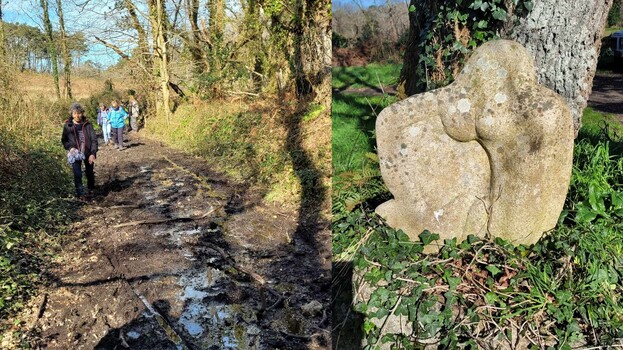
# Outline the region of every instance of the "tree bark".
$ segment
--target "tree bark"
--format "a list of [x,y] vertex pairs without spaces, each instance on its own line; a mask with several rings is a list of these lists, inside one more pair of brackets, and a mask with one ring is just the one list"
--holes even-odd
[[595,73],[601,45],[601,39],[612,0],[577,1],[561,0],[542,0],[535,1],[533,10],[524,18],[518,18],[518,23],[510,29],[507,33],[503,33],[503,37],[518,41],[534,55],[538,81],[559,94],[566,100],[572,112],[576,137],[581,125],[582,110],[587,106],[588,98],[592,89],[592,83]]
[[404,56],[404,63],[401,71],[400,82],[403,84],[404,92],[407,96],[426,91],[427,87],[421,78],[421,74],[418,70],[420,56],[422,53],[422,43],[425,38],[423,32],[430,29],[435,18],[432,14],[437,12],[435,0],[411,0],[410,5],[415,6],[419,10],[409,12],[409,29],[406,50]]
[[70,53],[68,48],[67,41],[67,37],[65,29],[63,12],[62,7],[62,0],[56,0],[59,19],[59,24],[61,39],[61,48],[63,57],[64,65],[64,69],[65,89],[67,98],[72,99],[71,78],[71,67],[72,61]]
[[157,102],[156,106],[165,116],[167,122],[170,122],[170,114],[171,112],[169,102],[170,95],[169,90],[168,52],[167,47],[167,40],[166,29],[167,31],[166,13],[163,0],[150,0],[148,3],[149,7],[150,19],[152,26],[152,31],[154,38],[154,56],[155,60],[154,69],[154,77],[159,79],[162,97],[161,108]]
[[191,32],[187,41],[188,43],[188,48],[193,62],[192,71],[196,74],[200,74],[208,68],[207,60],[203,52],[202,45],[201,34],[198,23],[199,0],[186,0],[185,5],[190,25]]
[[331,43],[330,0],[297,0],[297,13],[294,31],[295,52],[293,66],[294,66],[297,96],[303,98],[311,95],[323,105],[328,105],[331,93],[330,87],[331,81]]
[[221,70],[221,59],[218,54],[222,51],[223,36],[225,25],[225,0],[208,0],[209,20],[209,41],[211,45],[211,62],[214,70]]
[[[576,137],[581,125],[581,117],[591,91],[601,44],[601,35],[613,0],[576,1],[566,0],[535,0],[533,9],[529,13],[518,15],[511,13],[503,28],[499,28],[501,37],[517,41],[527,48],[534,57],[538,81],[545,86],[557,92],[567,101],[572,113]],[[404,86],[404,91],[407,96],[427,90],[428,71],[423,70],[420,61],[427,33],[431,30],[438,11],[438,6],[444,5],[437,0],[411,0],[410,4],[416,7],[416,11],[409,13],[410,23],[409,36],[400,80]]]
[[57,98],[61,99],[60,98],[60,92],[58,70],[58,59],[56,47],[54,42],[52,25],[49,16],[48,4],[48,0],[40,0],[40,4],[43,10],[43,16],[44,26],[46,33],[47,37],[46,39],[47,41],[52,69],[52,73],[54,80]]

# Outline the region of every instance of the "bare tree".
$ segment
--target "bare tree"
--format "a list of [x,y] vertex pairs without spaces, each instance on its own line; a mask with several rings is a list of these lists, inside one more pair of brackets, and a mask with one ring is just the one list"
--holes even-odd
[[64,75],[65,85],[66,97],[73,98],[72,94],[71,85],[71,67],[72,61],[69,49],[68,48],[67,37],[65,29],[64,18],[62,6],[62,0],[56,0],[58,16],[59,16],[59,25],[61,41],[61,48],[63,57],[64,67]]
[[130,0],[124,0],[124,4],[127,10],[131,20],[132,24],[132,28],[137,31],[138,37],[138,48],[139,64],[142,64],[145,70],[151,69],[152,60],[151,59],[151,51],[150,51],[146,33],[141,23],[137,14],[137,9],[135,4]]
[[52,67],[52,71],[56,92],[57,98],[60,98],[60,92],[58,70],[58,57],[53,35],[53,30],[49,15],[48,0],[40,0],[40,4],[42,8],[43,12],[43,17],[45,32],[46,30],[48,48]]

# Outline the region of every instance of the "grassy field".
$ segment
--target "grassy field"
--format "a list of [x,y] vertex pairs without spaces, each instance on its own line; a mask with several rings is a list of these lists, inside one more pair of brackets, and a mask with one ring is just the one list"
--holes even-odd
[[[416,349],[414,339],[435,340],[437,344],[448,348],[481,346],[488,344],[522,340],[525,347],[566,349],[617,344],[623,336],[623,211],[623,128],[615,116],[603,114],[588,108],[584,111],[582,128],[574,149],[574,165],[568,196],[557,228],[531,247],[511,245],[502,240],[489,241],[473,237],[464,242],[449,240],[438,255],[422,255],[422,246],[436,237],[435,233],[425,232],[420,236],[423,243],[410,241],[403,233],[390,228],[372,211],[380,198],[389,196],[379,183],[378,171],[370,176],[362,176],[361,164],[375,165],[371,158],[374,114],[364,97],[353,95],[334,95],[334,138],[343,137],[353,141],[334,140],[334,184],[333,227],[335,290],[349,290],[348,266],[353,266],[370,285],[383,286],[374,290],[369,301],[356,303],[353,310],[340,315],[338,310],[348,310],[348,298],[338,297],[334,310],[339,320],[346,320],[334,334],[334,348],[351,349],[363,337],[370,344],[392,343],[397,348]],[[390,313],[401,316],[412,325],[412,334],[382,334],[381,320]],[[358,185],[346,184],[354,179],[360,179]],[[361,323],[356,322],[353,312],[361,317]],[[341,170],[349,176],[338,176]]]
[[367,87],[376,88],[385,87],[397,84],[402,65],[398,64],[393,64],[385,65],[373,63],[363,67],[336,67],[332,69],[333,88],[339,90],[347,87],[356,88],[363,88]]
[[[16,85],[24,96],[31,98],[42,98],[52,100],[57,99],[52,76],[50,74],[38,73],[27,71],[16,74]],[[101,92],[104,88],[104,82],[106,79],[102,77],[82,77],[74,76],[72,79],[72,92],[74,99],[79,100],[88,98]],[[121,88],[126,89],[129,87],[123,85],[122,79],[113,78],[111,81],[116,88]],[[63,82],[62,78],[60,82],[61,90],[61,95],[63,95]]]

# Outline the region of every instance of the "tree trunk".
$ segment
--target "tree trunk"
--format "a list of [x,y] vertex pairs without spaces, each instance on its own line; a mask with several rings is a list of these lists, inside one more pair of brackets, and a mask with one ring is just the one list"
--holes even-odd
[[408,96],[427,90],[427,84],[425,83],[427,76],[426,72],[422,73],[418,68],[420,67],[419,63],[420,55],[424,54],[421,50],[423,49],[422,43],[425,38],[424,32],[432,27],[435,16],[429,15],[437,12],[435,0],[410,0],[410,6],[416,6],[417,10],[409,12],[409,29],[406,50],[404,56],[404,63],[401,72],[400,81],[404,89],[404,93]]
[[68,48],[67,41],[67,37],[64,24],[64,19],[61,0],[56,0],[59,19],[59,23],[61,39],[61,48],[63,57],[64,65],[64,74],[66,94],[66,98],[72,99],[71,78],[71,67],[72,61],[70,53]]
[[[561,0],[534,0],[532,10],[527,13],[514,14],[509,10],[510,16],[503,25],[497,28],[501,37],[517,41],[527,48],[532,54],[535,60],[537,78],[541,84],[555,91],[565,98],[572,112],[576,136],[581,124],[581,117],[591,90],[601,43],[601,36],[612,0],[579,1]],[[409,13],[410,21],[409,36],[400,80],[404,87],[404,91],[407,96],[427,90],[432,87],[428,84],[432,73],[426,65],[421,63],[421,59],[428,59],[423,51],[430,45],[427,37],[435,23],[441,4],[438,0],[411,0],[410,5],[414,6],[416,10]],[[448,69],[447,59],[439,59],[434,69]],[[446,32],[439,37],[438,44],[448,34],[453,35],[452,23],[448,22]],[[505,1],[508,7],[512,1]]]
[[58,70],[58,60],[56,48],[54,41],[52,25],[49,16],[48,4],[48,0],[40,0],[40,4],[43,10],[43,15],[44,25],[47,37],[46,36],[50,57],[50,61],[52,68],[52,73],[54,80],[57,98],[60,98],[60,92]]
[[159,79],[161,92],[162,96],[161,107],[156,103],[157,108],[165,115],[167,122],[170,122],[170,111],[169,100],[170,96],[169,91],[169,82],[168,59],[167,43],[166,30],[167,30],[166,13],[163,0],[150,0],[149,3],[150,20],[152,25],[152,32],[154,36],[154,57],[157,64],[154,64],[154,76]]
[[296,92],[299,97],[313,96],[320,103],[328,106],[331,94],[331,43],[330,0],[297,0],[297,13],[294,33],[295,49],[293,66],[295,71]]
[[200,74],[209,68],[203,53],[201,41],[201,33],[199,29],[198,22],[199,0],[186,0],[185,2],[186,10],[191,29],[191,34],[188,39],[188,47],[193,62],[192,69],[195,74],[196,75]]
[[209,41],[211,44],[211,62],[214,70],[221,70],[221,62],[220,53],[222,49],[223,37],[225,25],[225,0],[208,0],[209,20]]
[[517,19],[518,23],[510,29],[507,33],[503,33],[503,37],[518,41],[534,55],[538,81],[542,84],[555,91],[565,98],[572,112],[576,137],[581,125],[582,110],[586,107],[588,98],[592,89],[592,83],[595,72],[600,50],[603,30],[613,0],[578,1],[558,0],[542,0],[534,2],[534,7],[527,17]]

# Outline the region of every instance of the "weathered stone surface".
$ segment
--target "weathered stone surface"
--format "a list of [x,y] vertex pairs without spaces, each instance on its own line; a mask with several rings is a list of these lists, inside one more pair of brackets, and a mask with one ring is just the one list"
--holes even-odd
[[563,206],[570,180],[574,137],[572,117],[563,99],[554,92],[537,84],[532,58],[522,46],[510,40],[496,40],[483,45],[475,51],[454,83],[444,88],[413,96],[390,106],[382,111],[376,122],[378,151],[383,179],[395,198],[379,206],[376,211],[393,227],[401,229],[414,239],[425,229],[440,234],[441,240],[457,236],[459,241],[470,234],[499,236],[514,243],[532,244],[555,225]]

